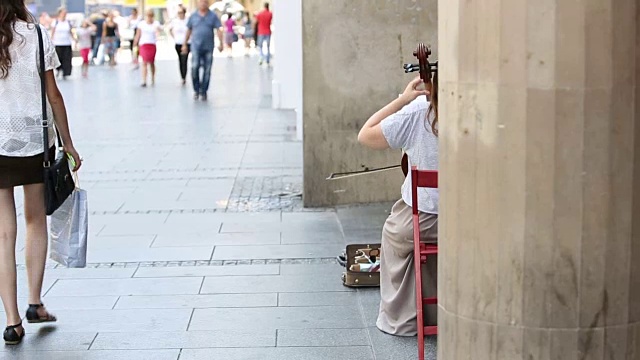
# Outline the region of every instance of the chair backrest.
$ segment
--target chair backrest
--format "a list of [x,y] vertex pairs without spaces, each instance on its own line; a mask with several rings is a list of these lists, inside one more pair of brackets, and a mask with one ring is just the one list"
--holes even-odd
[[416,166],[412,166],[411,170],[412,198],[412,208],[413,214],[418,214],[418,194],[417,190],[419,187],[432,188],[438,188],[438,171],[432,170],[418,170]]

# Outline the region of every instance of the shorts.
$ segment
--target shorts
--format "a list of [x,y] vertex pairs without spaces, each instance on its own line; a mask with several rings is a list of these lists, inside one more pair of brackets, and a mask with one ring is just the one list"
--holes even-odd
[[141,56],[144,63],[153,63],[155,62],[156,50],[156,45],[154,44],[145,44],[139,46],[140,57]]
[[83,64],[89,64],[89,55],[91,51],[91,49],[89,48],[82,48],[84,49],[80,49],[80,53],[83,60]]

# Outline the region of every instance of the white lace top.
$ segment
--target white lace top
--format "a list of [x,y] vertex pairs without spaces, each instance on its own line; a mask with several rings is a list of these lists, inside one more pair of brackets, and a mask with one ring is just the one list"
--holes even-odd
[[[14,28],[15,33],[13,42],[10,46],[10,54],[12,61],[7,77],[0,80],[0,156],[21,157],[33,156],[43,152],[41,97],[38,54],[38,37],[34,24],[17,21]],[[45,29],[41,27],[43,35],[45,66],[46,71],[52,70],[60,65],[55,49]],[[54,136],[53,127],[49,128],[50,145],[54,144]],[[47,100],[48,119],[53,120],[53,114],[50,105]]]

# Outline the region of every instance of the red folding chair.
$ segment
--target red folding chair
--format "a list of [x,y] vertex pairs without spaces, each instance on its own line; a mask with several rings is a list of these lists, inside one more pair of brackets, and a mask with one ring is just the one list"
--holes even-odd
[[412,187],[412,198],[414,253],[416,297],[419,360],[424,360],[424,335],[437,335],[437,326],[424,326],[423,304],[429,305],[433,305],[437,304],[437,297],[431,297],[423,298],[422,277],[422,265],[427,263],[428,256],[437,256],[438,250],[437,245],[427,244],[420,243],[420,226],[418,206],[418,187],[434,188],[438,188],[438,171],[419,170],[413,165],[411,171]]

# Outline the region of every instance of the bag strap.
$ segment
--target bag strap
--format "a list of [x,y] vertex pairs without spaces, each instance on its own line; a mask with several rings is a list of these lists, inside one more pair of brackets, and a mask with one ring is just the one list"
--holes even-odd
[[[41,93],[42,122],[43,134],[44,156],[44,167],[49,167],[51,160],[49,154],[49,148],[50,148],[48,132],[49,126],[46,98],[45,69],[44,47],[43,40],[43,35],[39,24],[35,25],[38,37],[39,55],[38,53],[39,61],[39,69]],[[56,134],[57,142],[59,147],[63,146],[58,130],[53,122],[54,131]]]

